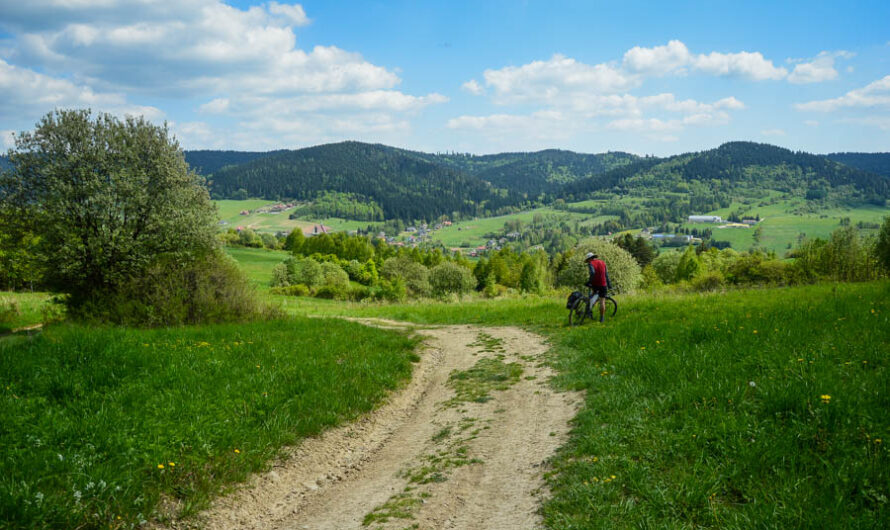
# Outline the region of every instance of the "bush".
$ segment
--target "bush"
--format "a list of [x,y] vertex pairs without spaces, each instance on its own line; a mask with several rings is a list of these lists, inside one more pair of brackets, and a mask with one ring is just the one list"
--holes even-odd
[[565,268],[560,273],[558,279],[558,285],[576,288],[586,283],[589,277],[588,268],[583,257],[589,252],[595,252],[606,264],[612,286],[626,292],[634,291],[640,284],[642,279],[640,266],[637,262],[628,252],[611,242],[600,239],[590,238],[580,242],[573,250]]
[[429,281],[433,295],[443,298],[450,294],[462,295],[473,290],[476,284],[475,278],[470,270],[464,267],[451,262],[444,262],[431,269]]
[[271,294],[293,296],[309,296],[311,293],[310,289],[304,284],[293,285],[278,287],[274,287],[270,290]]
[[681,253],[672,250],[661,253],[653,260],[652,265],[659,279],[664,283],[672,283],[676,280],[677,267],[681,257]]
[[340,289],[348,289],[349,285],[349,275],[340,266],[335,263],[329,262],[324,262],[320,264],[322,277],[322,281],[323,285],[336,287]]
[[325,299],[346,300],[350,298],[350,288],[336,285],[323,285],[316,290],[315,297]]
[[21,312],[18,302],[14,299],[10,298],[0,298],[0,326],[9,325],[11,324],[20,316]]
[[405,283],[401,278],[396,278],[390,282],[391,281],[385,280],[379,283],[380,287],[379,296],[383,299],[392,302],[397,302],[404,301],[407,296],[407,291]]
[[692,280],[691,285],[692,289],[696,291],[713,291],[721,289],[725,286],[725,279],[721,273],[717,271],[710,271],[702,274]]
[[641,272],[642,279],[641,286],[645,289],[654,289],[664,285],[652,264],[644,266]]
[[105,321],[125,325],[167,326],[176,325],[220,322],[243,321],[271,315],[258,301],[255,291],[234,260],[219,251],[214,251],[204,258],[183,264],[172,258],[158,260],[142,277],[135,278],[114,292],[98,292],[92,298],[73,308],[69,308],[69,315],[80,319]]
[[880,230],[875,247],[875,253],[879,263],[883,266],[886,272],[890,273],[890,217],[886,217]]
[[429,270],[423,265],[414,261],[407,257],[394,257],[385,261],[380,272],[381,277],[390,281],[400,278],[405,282],[407,293],[411,296],[418,297],[429,296],[431,289],[429,281]]

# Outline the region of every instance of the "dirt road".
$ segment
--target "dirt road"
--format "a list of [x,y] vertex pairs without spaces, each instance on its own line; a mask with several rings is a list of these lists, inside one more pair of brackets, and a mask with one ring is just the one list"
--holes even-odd
[[[392,528],[534,528],[541,525],[537,510],[545,493],[542,476],[544,463],[563,442],[581,399],[579,394],[553,392],[547,381],[552,374],[542,361],[547,348],[540,337],[516,328],[483,328],[460,326],[418,330],[427,339],[410,384],[390,398],[387,404],[359,421],[308,440],[291,450],[289,457],[217,503],[193,522],[209,528],[302,529]],[[397,323],[376,321],[372,325],[403,327]]]

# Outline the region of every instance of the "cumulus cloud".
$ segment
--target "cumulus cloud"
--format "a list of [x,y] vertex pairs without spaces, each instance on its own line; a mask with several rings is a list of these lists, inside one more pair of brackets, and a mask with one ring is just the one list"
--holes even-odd
[[890,107],[890,74],[859,89],[849,91],[844,95],[836,98],[795,104],[795,108],[802,111],[830,112],[845,108]]
[[774,66],[772,62],[764,58],[760,52],[744,52],[726,54],[715,52],[697,57],[694,62],[695,69],[716,75],[729,76],[737,76],[757,80],[779,80],[785,78],[789,72],[784,68]]
[[823,51],[811,61],[798,63],[788,77],[788,81],[796,84],[813,83],[826,81],[838,78],[838,73],[834,66],[835,60],[839,58],[847,59],[851,58],[855,55],[846,51],[831,52]]
[[[312,22],[301,5],[275,1],[241,10],[218,0],[179,0],[170,3],[151,0],[30,0],[5,7],[0,26],[13,36],[6,43],[4,68],[16,69],[17,85],[0,87],[4,94],[13,94],[0,107],[10,107],[18,100],[30,104],[26,109],[46,111],[48,105],[126,107],[131,98],[152,97],[195,100],[193,105],[199,113],[269,124],[271,134],[284,129],[290,139],[307,138],[315,133],[319,139],[351,131],[406,130],[407,122],[404,115],[448,100],[439,93],[412,95],[396,90],[401,81],[395,70],[366,61],[361,54],[332,45],[302,49],[298,44],[295,30]],[[207,145],[211,134],[232,135],[201,122],[186,122],[177,128],[183,137]],[[36,84],[44,88],[34,96],[27,87]],[[143,110],[154,118],[162,115],[148,106]],[[297,120],[296,113],[311,114]],[[9,74],[0,68],[0,79]],[[14,64],[29,64],[26,70]],[[342,114],[356,114],[350,120]]]
[[485,91],[481,84],[474,79],[461,84],[462,90],[474,95],[482,95]]
[[589,94],[604,94],[621,92],[638,85],[639,81],[632,75],[606,64],[589,65],[556,53],[549,60],[532,62],[518,67],[512,66],[499,69],[487,69],[483,74],[487,86],[494,90],[494,101],[499,104],[530,102],[553,102],[578,93]]
[[623,63],[626,68],[632,71],[651,74],[662,75],[670,73],[681,72],[692,62],[693,57],[684,43],[678,40],[670,40],[667,45],[648,48],[636,46],[626,52],[623,59]]
[[155,107],[135,105],[128,102],[123,94],[97,92],[87,86],[77,84],[68,80],[56,78],[25,68],[12,65],[0,59],[0,114],[12,119],[25,115],[35,118],[55,108],[90,108],[119,115],[141,115],[151,120],[163,119],[164,113]]

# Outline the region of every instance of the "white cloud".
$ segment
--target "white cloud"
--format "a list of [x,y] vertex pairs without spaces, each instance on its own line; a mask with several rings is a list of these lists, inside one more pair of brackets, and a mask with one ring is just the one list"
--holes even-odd
[[797,84],[821,82],[838,78],[838,72],[834,67],[834,63],[837,58],[842,58],[847,59],[852,58],[854,54],[844,51],[832,52],[822,51],[817,57],[810,61],[797,64],[794,69],[788,77],[789,82]]
[[303,26],[308,25],[310,21],[301,5],[297,4],[292,5],[284,4],[280,4],[277,2],[273,1],[268,4],[268,9],[270,13],[284,18],[288,21],[297,26]]
[[462,89],[467,92],[474,95],[482,95],[485,90],[480,83],[474,79],[466,82],[461,85]]
[[637,46],[627,51],[624,56],[623,61],[624,66],[630,70],[642,73],[661,75],[680,71],[692,62],[692,56],[684,43],[678,40],[670,40],[667,45],[650,48],[645,48]]
[[806,120],[805,119],[804,124],[810,127],[818,127],[819,125],[819,121],[815,120]]
[[587,94],[605,94],[621,92],[638,85],[636,77],[607,64],[588,65],[556,53],[548,61],[535,61],[519,67],[511,66],[496,70],[488,69],[483,74],[486,85],[494,90],[494,102],[500,104],[527,102],[553,102],[578,93]]
[[678,40],[672,40],[666,45],[649,48],[637,46],[627,51],[623,59],[623,66],[630,71],[646,75],[684,74],[691,69],[714,75],[741,77],[759,81],[784,79],[788,74],[787,69],[775,66],[772,61],[768,60],[759,52],[720,53],[715,51],[708,54],[693,55],[684,43]]
[[743,77],[754,80],[779,80],[784,78],[789,74],[785,68],[774,66],[772,62],[764,58],[760,52],[744,52],[726,54],[714,52],[696,57],[693,63],[696,69],[715,75]]
[[760,133],[761,135],[771,137],[779,137],[788,135],[784,130],[776,128],[774,129],[761,130]]
[[[217,145],[210,135],[241,145],[281,147],[281,142],[316,143],[324,139],[339,140],[345,135],[387,134],[411,129],[405,116],[449,99],[439,93],[412,95],[396,90],[401,81],[395,69],[373,64],[357,53],[331,45],[300,49],[294,29],[311,23],[302,5],[273,1],[245,9],[233,7],[220,0],[178,0],[172,3],[153,0],[29,0],[4,9],[1,27],[13,36],[5,41],[6,69],[16,69],[17,87],[4,87],[2,80],[8,73],[0,69],[0,111],[22,104],[17,114],[31,122],[54,106],[87,106],[144,112],[151,119],[164,117],[156,108],[132,106],[128,100],[143,97],[200,100],[191,104],[199,113],[221,117],[212,126],[202,122],[185,122],[176,127],[185,144]],[[224,129],[225,119],[240,120],[238,133]],[[252,126],[263,123],[269,130]],[[29,64],[25,70],[14,64]],[[41,90],[25,88],[37,84]],[[250,136],[241,136],[249,128]]]
[[119,115],[141,115],[152,121],[163,118],[164,113],[155,107],[134,105],[128,102],[126,97],[118,93],[106,93],[96,92],[87,86],[76,84],[68,80],[56,78],[25,68],[12,65],[0,59],[0,114],[9,119],[18,120],[25,119],[32,120],[41,115],[54,109],[63,107],[90,108]]
[[829,112],[844,108],[863,107],[877,107],[890,106],[890,75],[873,82],[863,88],[850,91],[844,95],[837,98],[795,104],[795,108],[802,111],[810,111]]

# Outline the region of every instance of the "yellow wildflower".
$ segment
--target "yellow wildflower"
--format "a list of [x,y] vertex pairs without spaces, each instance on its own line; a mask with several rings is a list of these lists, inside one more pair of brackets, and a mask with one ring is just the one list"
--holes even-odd
[[164,469],[165,466],[162,464],[158,464],[157,467],[159,469]]
[[175,463],[173,462],[168,462],[168,465],[171,467],[175,467]]
[[240,454],[240,450],[236,448],[234,449],[234,453],[239,454]]
[[827,404],[830,403],[831,397],[830,395],[824,394],[825,395],[820,395],[820,399],[821,399],[823,403]]

